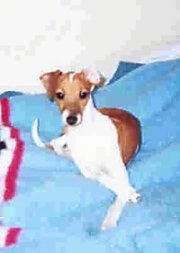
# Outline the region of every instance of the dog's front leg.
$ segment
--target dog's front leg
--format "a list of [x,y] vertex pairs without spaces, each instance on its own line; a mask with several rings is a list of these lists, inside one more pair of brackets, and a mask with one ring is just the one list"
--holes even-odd
[[55,152],[59,155],[66,156],[64,157],[69,157],[69,158],[71,157],[71,153],[68,146],[66,135],[64,135],[66,134],[62,135],[59,137],[51,140],[50,145]]

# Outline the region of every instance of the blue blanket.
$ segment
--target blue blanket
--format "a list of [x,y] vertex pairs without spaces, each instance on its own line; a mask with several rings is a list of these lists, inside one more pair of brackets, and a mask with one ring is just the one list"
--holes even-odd
[[[70,161],[60,157],[50,151],[41,149],[35,146],[30,136],[31,126],[37,116],[40,120],[40,135],[46,142],[59,135],[62,129],[62,121],[56,105],[48,100],[45,95],[19,95],[3,100],[1,111],[5,110],[9,113],[8,120],[4,114],[4,124],[14,128],[16,133],[14,137],[20,146],[19,152],[14,152],[16,163],[16,178],[13,183],[14,191],[4,197],[2,208],[2,227],[8,228],[11,233],[6,240],[6,252],[15,253],[92,253],[140,253],[171,253],[180,252],[180,122],[180,59],[163,62],[158,62],[141,66],[108,85],[94,92],[94,97],[97,107],[115,107],[127,109],[140,119],[142,130],[142,143],[141,150],[128,166],[129,173],[132,184],[138,189],[142,196],[142,200],[137,204],[128,203],[124,210],[117,228],[103,233],[99,228],[107,210],[114,198],[114,194],[96,182],[84,178],[79,172],[77,167]],[[11,187],[12,177],[6,187]]]

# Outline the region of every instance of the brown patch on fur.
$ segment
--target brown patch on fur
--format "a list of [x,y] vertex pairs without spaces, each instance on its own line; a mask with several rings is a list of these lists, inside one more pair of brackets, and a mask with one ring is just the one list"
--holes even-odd
[[48,98],[53,98],[55,94],[54,92],[55,90],[55,86],[56,88],[58,78],[63,74],[62,71],[58,70],[54,71],[45,73],[40,76],[40,80],[41,80],[46,90]]
[[[71,72],[63,73],[62,71],[58,70],[54,71],[53,71],[45,73],[40,76],[40,80],[41,80],[46,90],[48,97],[54,97],[56,89],[62,87],[60,86],[66,83],[69,82],[69,78],[68,78],[70,74],[74,73],[75,72]],[[98,84],[94,84],[88,81],[85,76],[83,72],[84,71],[77,73],[76,73],[74,77],[74,80],[80,83],[80,82],[84,84],[87,89],[90,89],[93,85],[97,87],[99,87],[103,85],[105,81],[105,78],[101,75],[100,81]],[[74,85],[74,82],[73,83]]]
[[123,160],[126,165],[134,155],[136,152],[139,145],[140,147],[141,137],[140,128],[140,124],[137,118],[130,113],[124,110],[112,108],[100,108],[102,109],[97,109],[103,114],[109,116],[116,127],[118,135],[118,141],[121,151]]
[[61,100],[55,95],[55,100],[58,105],[61,112],[63,112],[66,108],[70,111],[72,115],[77,114],[81,114],[88,101],[89,97],[88,95],[86,99],[80,99],[79,95],[81,91],[82,92],[85,92],[89,94],[90,94],[90,90],[92,85],[91,83],[83,79],[83,76],[79,73],[74,74],[73,83],[70,83],[70,78],[71,72],[65,74],[59,78],[55,89],[55,94],[56,94],[61,91],[64,95],[64,99]]

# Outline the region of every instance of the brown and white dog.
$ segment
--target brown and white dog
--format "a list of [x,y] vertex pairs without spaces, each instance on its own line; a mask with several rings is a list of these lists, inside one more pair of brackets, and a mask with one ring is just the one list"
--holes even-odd
[[96,180],[116,194],[116,198],[114,202],[110,207],[100,229],[105,230],[116,226],[124,206],[128,201],[137,202],[141,195],[131,186],[126,168],[126,165],[138,150],[140,143],[140,128],[139,121],[133,115],[126,111],[120,109],[110,108],[103,108],[99,109],[95,108],[91,95],[91,91],[102,84],[102,79],[100,74],[87,70],[83,70],[79,73],[73,72],[62,73],[61,71],[56,71],[43,74],[40,78],[45,88],[49,98],[54,98],[60,110],[65,127],[62,135],[58,138],[51,141],[49,145],[44,144],[40,139],[38,135],[38,123],[36,119],[32,128],[32,135],[35,142],[38,146],[49,148],[58,153],[70,156],[77,166],[82,174],[87,178]]

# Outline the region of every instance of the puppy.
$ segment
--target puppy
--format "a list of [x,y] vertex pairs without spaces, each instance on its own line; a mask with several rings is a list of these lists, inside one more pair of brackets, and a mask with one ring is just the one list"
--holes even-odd
[[87,178],[96,180],[103,185],[115,193],[116,197],[115,201],[109,208],[100,228],[104,230],[116,227],[122,211],[125,204],[129,201],[136,203],[139,200],[140,196],[132,186],[129,181],[126,165],[139,149],[141,137],[139,120],[130,113],[124,110],[112,108],[101,108],[97,109],[94,105],[91,93],[94,88],[102,85],[102,78],[100,74],[87,70],[83,70],[77,73],[73,72],[62,73],[60,70],[55,71],[43,74],[40,78],[46,90],[47,96],[54,99],[58,106],[65,126],[63,134],[58,138],[51,141],[49,145],[44,144],[40,139],[37,132],[38,124],[37,119],[32,128],[32,135],[35,142],[38,146],[48,148],[53,150],[57,153],[71,158],[78,167],[81,173]]

